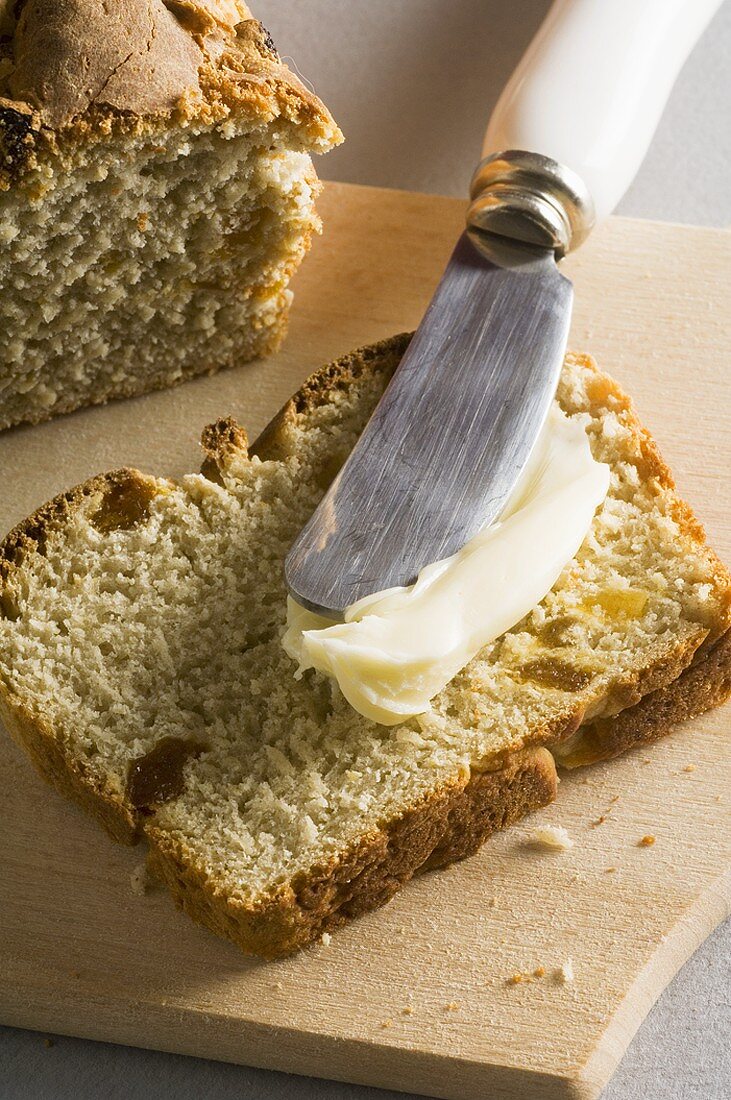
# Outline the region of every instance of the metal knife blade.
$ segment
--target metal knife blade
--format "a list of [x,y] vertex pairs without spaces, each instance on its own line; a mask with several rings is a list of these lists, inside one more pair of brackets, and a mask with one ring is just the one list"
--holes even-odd
[[284,566],[287,585],[292,596],[305,607],[337,619],[349,605],[372,593],[414,582],[421,568],[458,551],[474,534],[499,515],[528,460],[555,393],[567,340],[573,295],[573,285],[558,270],[552,250],[498,239],[477,241],[466,232],[461,237],[416,334],[353,451],[291,549]]

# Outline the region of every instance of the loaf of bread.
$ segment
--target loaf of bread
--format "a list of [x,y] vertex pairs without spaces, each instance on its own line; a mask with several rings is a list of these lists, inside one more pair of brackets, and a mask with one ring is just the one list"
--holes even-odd
[[611,465],[611,488],[581,549],[548,595],[526,618],[485,649],[433,700],[433,710],[396,728],[377,725],[356,713],[327,678],[311,670],[298,681],[280,642],[286,619],[283,563],[288,548],[357,439],[409,341],[401,336],[346,357],[312,376],[251,448],[237,423],[223,419],[203,432],[204,471],[174,482],[127,469],[101,475],[47,504],[9,535],[0,548],[0,711],[7,727],[47,778],[97,817],[117,841],[148,840],[150,866],[191,916],[248,951],[271,957],[291,951],[363,911],[385,903],[413,873],[471,854],[490,833],[555,798],[557,761],[570,766],[609,756],[665,734],[673,724],[720,702],[731,691],[731,578],[713,554],[626,395],[585,356],[568,356],[556,398],[564,412],[584,423],[596,458]]
[[166,386],[273,350],[284,332],[291,293],[287,285],[320,225],[313,204],[319,188],[309,154],[328,150],[342,136],[326,109],[280,61],[270,37],[241,0],[25,0],[23,4],[1,1],[0,13],[0,429],[25,421],[36,422],[83,405]]

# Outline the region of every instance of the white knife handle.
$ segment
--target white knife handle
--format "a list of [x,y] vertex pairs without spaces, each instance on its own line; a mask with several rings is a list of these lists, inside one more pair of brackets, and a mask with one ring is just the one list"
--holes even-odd
[[[671,90],[682,65],[722,0],[556,0],[501,96],[488,125],[481,164],[473,181],[470,224],[542,243],[548,239],[561,254],[581,242],[595,220],[601,220],[613,210],[635,176],[647,150]],[[542,188],[543,192],[532,204],[522,191]]]

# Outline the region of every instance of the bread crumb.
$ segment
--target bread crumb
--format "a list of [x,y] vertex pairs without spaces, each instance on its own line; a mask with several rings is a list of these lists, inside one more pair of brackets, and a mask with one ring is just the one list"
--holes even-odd
[[406,1016],[412,1016],[414,1011],[412,1006],[405,1006],[402,1010],[402,1014]]
[[538,965],[531,973],[525,972],[515,972],[507,981],[507,985],[515,985],[523,983],[531,983],[546,976],[546,967]]
[[455,1001],[451,1001],[445,1005],[445,1011],[458,1011],[460,1007],[459,1003]]
[[331,944],[332,938],[331,934],[327,932],[323,932],[320,938],[320,941],[323,946],[328,946]]
[[49,1037],[45,1037],[44,1040],[44,1046],[47,1048],[51,1048],[55,1046],[55,1041]]
[[687,764],[683,769],[683,771],[688,773],[692,772],[696,770],[696,765],[691,763],[692,764]]
[[572,959],[570,957],[560,966],[556,972],[556,979],[561,984],[571,984],[574,980],[574,972]]
[[381,1028],[384,1029],[391,1028],[393,1025],[393,1018],[389,1018],[381,1022]]
[[561,826],[541,826],[534,829],[531,835],[531,841],[536,846],[551,850],[566,850],[574,847],[574,842],[570,837],[566,829]]
[[133,894],[140,896],[145,896],[149,884],[149,880],[146,866],[143,861],[134,868],[130,875],[130,886]]
[[600,826],[606,822],[613,806],[618,802],[620,797],[619,795],[616,795],[609,800],[609,804],[606,811],[595,820],[590,823],[593,828]]
[[605,869],[605,873],[613,873],[617,872],[618,868],[615,866],[611,866],[606,868]]
[[649,847],[655,844],[656,840],[655,836],[651,834],[645,834],[638,842],[638,846],[645,847]]

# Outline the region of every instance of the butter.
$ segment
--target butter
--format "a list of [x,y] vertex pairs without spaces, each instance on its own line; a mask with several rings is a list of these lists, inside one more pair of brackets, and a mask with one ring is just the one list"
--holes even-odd
[[283,638],[284,649],[300,664],[296,675],[314,667],[334,678],[350,704],[363,715],[383,725],[392,725],[429,710],[431,700],[486,645],[514,626],[550,591],[565,566],[576,554],[609,487],[610,468],[594,460],[582,420],[567,418],[554,402],[529,464],[499,520],[484,528],[454,555],[425,567],[412,586],[393,588],[367,597],[348,607],[341,624],[315,614],[288,599],[288,628]]

